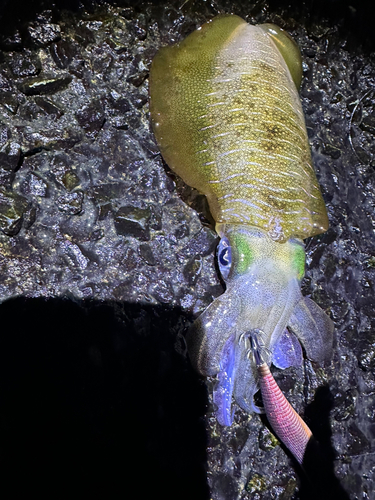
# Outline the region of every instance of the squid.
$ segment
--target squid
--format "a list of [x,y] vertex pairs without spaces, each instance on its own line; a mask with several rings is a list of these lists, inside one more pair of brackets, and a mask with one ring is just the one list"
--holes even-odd
[[153,130],[162,155],[169,167],[188,184],[206,195],[220,241],[217,251],[219,269],[226,286],[225,292],[211,303],[195,322],[187,337],[189,356],[196,370],[204,376],[217,376],[217,383],[213,396],[218,422],[223,425],[231,425],[233,421],[232,399],[246,412],[261,411],[254,403],[254,394],[258,391],[261,378],[252,344],[255,335],[262,348],[262,364],[275,366],[282,369],[303,363],[303,350],[307,358],[321,364],[330,360],[332,352],[333,323],[323,310],[309,298],[302,295],[300,287],[305,269],[304,239],[328,230],[328,217],[313,166],[303,113],[298,92],[302,76],[301,56],[297,45],[285,31],[272,24],[251,25],[236,15],[221,15],[206,23],[178,44],[160,49],[153,61],[150,72],[150,113]]

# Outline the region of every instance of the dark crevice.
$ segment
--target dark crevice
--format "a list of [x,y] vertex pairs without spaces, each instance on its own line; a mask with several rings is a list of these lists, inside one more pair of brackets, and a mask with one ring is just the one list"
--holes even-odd
[[47,147],[43,146],[39,147],[36,147],[29,150],[25,152],[21,151],[20,157],[18,161],[17,165],[14,171],[15,174],[22,166],[25,158],[33,156],[43,151],[51,151],[51,149]]
[[334,462],[337,454],[332,444],[332,431],[330,423],[330,413],[333,407],[333,397],[328,386],[322,386],[317,389],[314,399],[307,407],[305,413],[305,418],[309,425],[315,438],[310,440],[306,449],[304,457],[303,466],[306,477],[301,483],[300,494],[300,500],[314,500],[318,498],[322,500],[349,500],[349,496],[341,485],[339,480],[336,476],[334,470]]

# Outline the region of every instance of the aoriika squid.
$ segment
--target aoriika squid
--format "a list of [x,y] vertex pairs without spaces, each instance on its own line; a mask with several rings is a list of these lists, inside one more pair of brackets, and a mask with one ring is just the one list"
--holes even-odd
[[255,332],[262,347],[262,362],[285,368],[302,362],[302,344],[309,359],[322,362],[330,357],[333,327],[330,319],[311,299],[302,296],[299,286],[304,275],[305,257],[303,239],[323,232],[329,227],[326,210],[312,164],[305,124],[298,91],[302,75],[301,57],[297,45],[282,29],[270,24],[252,26],[235,15],[225,15],[208,22],[177,45],[161,49],[154,59],[150,74],[150,106],[153,129],[162,154],[168,165],[188,184],[206,195],[220,238],[217,254],[220,271],[226,284],[226,292],[213,301],[196,321],[188,339],[189,355],[196,369],[205,376],[217,375],[218,381],[214,394],[218,421],[224,425],[232,425],[232,397],[246,411],[257,410],[252,397],[259,387],[259,376],[250,341]]

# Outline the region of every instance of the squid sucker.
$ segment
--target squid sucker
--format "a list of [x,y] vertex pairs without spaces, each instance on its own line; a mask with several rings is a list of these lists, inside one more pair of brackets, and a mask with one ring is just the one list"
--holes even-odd
[[255,330],[261,343],[265,363],[282,369],[303,363],[302,344],[307,358],[320,364],[329,360],[332,350],[333,324],[326,314],[310,299],[302,296],[300,286],[304,274],[305,258],[303,239],[326,231],[328,227],[327,213],[312,164],[309,144],[298,90],[302,75],[301,57],[297,45],[285,31],[272,24],[252,26],[236,15],[221,15],[206,23],[180,43],[160,50],[154,58],[150,73],[150,111],[154,133],[164,160],[185,182],[206,195],[220,241],[217,253],[219,268],[226,287],[224,294],[214,300],[195,322],[187,337],[189,354],[194,367],[204,376],[217,376],[217,384],[213,395],[218,422],[230,426],[233,420],[232,399],[247,412],[257,411],[253,397],[259,386],[259,375],[250,344],[250,337]]

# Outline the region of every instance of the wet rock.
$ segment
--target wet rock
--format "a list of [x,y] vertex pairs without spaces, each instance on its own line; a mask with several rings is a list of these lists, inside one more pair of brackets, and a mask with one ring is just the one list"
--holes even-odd
[[125,117],[119,116],[121,117],[117,116],[112,119],[112,123],[114,127],[118,130],[129,130],[129,123],[127,118]]
[[129,76],[127,77],[127,81],[136,87],[140,87],[147,77],[149,73],[149,68],[151,63],[152,57],[149,56],[153,53],[149,51],[148,52],[144,52],[135,56],[132,60],[131,67],[129,70]]
[[162,210],[156,207],[152,207],[151,209],[150,228],[156,231],[158,231],[162,229]]
[[35,102],[40,109],[43,110],[44,113],[52,118],[59,118],[63,115],[63,111],[57,106],[49,99],[44,97],[35,97]]
[[[131,290],[133,284],[133,280],[132,279],[128,279],[115,287],[113,293],[116,300],[121,301],[131,301],[131,298],[132,299],[130,290]],[[129,262],[131,267],[133,262],[131,259]],[[136,266],[136,264],[134,264],[134,269]]]
[[85,63],[84,59],[74,58],[69,66],[69,70],[70,74],[75,75],[77,79],[82,80],[84,80],[86,75],[87,75],[87,70],[85,67]]
[[326,145],[325,143],[323,150],[324,154],[325,154],[329,156],[333,159],[337,159],[341,156],[341,152],[340,148],[335,146],[335,145],[328,143]]
[[29,206],[24,214],[22,224],[22,226],[27,232],[35,222],[37,219],[38,212],[38,208],[37,207]]
[[67,170],[61,177],[61,181],[65,188],[69,191],[73,190],[74,188],[78,186],[80,182],[79,178],[75,172],[71,170]]
[[248,481],[245,488],[248,493],[252,494],[264,492],[267,487],[267,483],[266,480],[262,475],[258,474],[253,474]]
[[158,302],[167,304],[171,302],[174,298],[174,294],[173,287],[171,283],[163,279],[160,279],[156,282],[151,284],[149,288],[149,292]]
[[130,20],[134,19],[135,15],[135,11],[133,7],[124,7],[126,8],[122,8],[120,12],[122,17],[123,17],[128,20]]
[[199,254],[205,256],[211,254],[215,249],[217,245],[218,241],[218,237],[216,233],[209,228],[203,227],[200,231],[191,238],[188,243],[184,248],[181,254],[187,256],[191,256]]
[[7,171],[0,168],[0,186],[1,186],[8,189],[11,188],[14,178],[14,173],[11,171]]
[[280,478],[279,483],[272,487],[271,494],[273,498],[277,498],[277,496],[279,500],[290,500],[294,496],[298,483],[295,477],[290,477],[289,474],[284,475]]
[[104,109],[102,103],[98,100],[92,102],[88,105],[80,109],[75,115],[78,122],[88,135],[93,136],[101,129],[103,125],[105,120]]
[[186,237],[189,236],[190,231],[189,226],[186,222],[181,222],[178,227],[175,231],[174,233],[177,239],[181,239]]
[[360,128],[365,131],[373,135],[375,135],[375,118],[373,115],[369,115],[365,117],[364,117],[360,125]]
[[63,240],[60,244],[59,252],[67,263],[71,268],[86,269],[90,261],[88,257],[84,255],[80,246],[68,240]]
[[148,265],[153,266],[156,264],[156,260],[153,253],[151,248],[148,244],[144,243],[139,246],[139,253],[141,257]]
[[[90,244],[89,241],[99,241],[92,237],[93,232],[93,228],[97,219],[97,209],[89,201],[85,200],[84,209],[80,214],[72,214],[80,216],[63,217],[60,224],[61,233],[71,241],[80,246],[82,252],[92,261],[99,262],[101,258],[96,251],[95,246]],[[100,239],[100,229],[98,229],[97,237]]]
[[190,290],[186,289],[182,289],[178,298],[180,306],[185,310],[192,310],[195,302],[196,300],[195,294]]
[[235,430],[232,437],[228,443],[233,452],[237,457],[244,447],[248,439],[248,430],[246,427],[240,426],[236,426]]
[[71,75],[49,76],[51,77],[45,76],[40,77],[28,79],[23,82],[19,85],[19,90],[23,93],[28,96],[38,95],[53,94],[60,91],[65,89],[71,83],[72,79]]
[[87,26],[85,22],[80,22],[78,26],[77,25],[74,34],[75,38],[78,43],[84,47],[86,47],[90,44],[95,42],[95,36],[91,29]]
[[215,477],[212,483],[212,498],[237,498],[238,494],[238,487],[236,479],[225,474],[221,472],[214,476]]
[[97,51],[97,57],[94,59],[93,64],[93,69],[95,73],[99,73],[103,75],[106,79],[110,77],[111,70],[113,63],[113,58],[111,54],[105,53],[100,49],[98,50]]
[[0,91],[0,105],[1,105],[8,111],[12,114],[16,114],[17,111],[19,106],[19,102],[17,98],[10,92],[4,92]]
[[54,43],[50,46],[50,51],[51,55],[57,66],[61,69],[66,69],[70,64],[77,52],[76,46],[68,40],[59,40],[58,42]]
[[124,184],[121,182],[114,182],[99,185],[98,186],[94,186],[88,191],[88,195],[94,199],[96,203],[105,204],[110,201],[114,199],[120,198],[124,191]]
[[90,241],[91,241],[95,242],[100,240],[104,237],[104,233],[103,229],[98,229],[93,231],[90,236]]
[[148,74],[148,72],[147,70],[143,70],[128,76],[127,79],[127,81],[136,87],[140,87],[145,80]]
[[[63,150],[67,151],[80,141],[82,137],[82,132],[73,126],[67,125],[65,129],[60,127],[58,123],[56,125],[51,121],[45,121],[43,125],[46,127],[37,131],[31,129],[24,129],[23,134],[22,149],[26,151],[25,153],[34,154],[44,149],[47,150]],[[41,114],[37,110],[37,116]]]
[[139,109],[143,107],[148,101],[148,96],[141,94],[137,93],[139,94],[135,94],[132,98],[132,100],[134,107]]
[[5,144],[0,148],[0,168],[9,171],[15,171],[20,162],[21,154],[21,149],[19,144],[15,142],[9,142]]
[[349,455],[356,455],[364,453],[370,449],[370,444],[367,438],[364,434],[358,427],[354,422],[349,425],[349,441],[347,445]]
[[24,53],[13,53],[10,60],[9,65],[14,76],[17,77],[29,77],[37,75],[41,69],[41,64],[40,60],[37,55],[30,52]]
[[119,235],[128,236],[132,236],[144,241],[150,239],[150,229],[149,224],[152,214],[150,207],[144,208],[139,208],[131,206],[123,206],[116,212],[114,221],[116,230]]
[[188,262],[185,266],[183,272],[185,278],[188,284],[193,285],[191,284],[195,284],[201,272],[203,263],[202,258],[201,256],[195,256],[191,258],[190,258]]
[[127,119],[125,124],[121,128],[125,130],[129,129],[132,130],[136,130],[140,128],[141,127],[141,123],[140,116],[134,112],[133,114],[129,115]]
[[115,91],[112,91],[110,95],[110,102],[113,107],[117,110],[122,113],[125,113],[131,110],[131,106],[129,100]]
[[47,185],[45,181],[34,172],[29,172],[26,177],[22,185],[21,189],[22,193],[26,196],[38,196],[45,197],[47,194]]
[[39,115],[44,114],[34,101],[25,101],[20,107],[19,111],[19,115],[22,120],[28,121],[37,120],[39,116]]
[[4,50],[6,51],[19,50],[22,48],[22,37],[19,31],[17,30],[13,33],[5,37],[0,40],[0,47]]
[[107,217],[111,217],[113,213],[113,208],[111,204],[110,203],[106,203],[104,204],[99,206],[98,217],[99,221],[104,221]]
[[17,234],[21,228],[22,222],[22,217],[27,207],[28,203],[25,198],[11,191],[6,190],[0,187],[0,230],[5,234],[9,236],[13,236]]
[[0,148],[3,148],[9,140],[11,137],[11,132],[9,128],[9,127],[2,123],[0,123]]
[[74,215],[78,215],[82,211],[82,207],[84,198],[84,195],[82,191],[77,191],[72,193],[66,193],[58,197],[56,202],[59,210],[65,214]]
[[206,293],[203,297],[199,298],[195,301],[194,307],[192,311],[195,317],[198,317],[210,304],[213,300],[212,294]]
[[0,91],[5,92],[9,92],[13,90],[13,88],[10,82],[6,76],[2,74],[0,74]]
[[[0,235],[2,250],[0,258],[5,270],[0,277],[0,298],[18,294],[34,296],[52,293],[62,295],[68,290],[74,296],[143,303],[167,303],[178,317],[181,311],[175,305],[198,314],[223,291],[213,265],[217,238],[204,203],[189,187],[185,197],[180,184],[167,175],[148,125],[147,82],[150,63],[159,46],[178,41],[219,10],[228,11],[223,2],[188,2],[182,10],[168,4],[157,6],[143,1],[135,8],[120,9],[103,0],[100,13],[85,6],[75,13],[61,13],[61,34],[52,12],[34,16],[31,24],[16,24],[14,32],[1,46],[8,52],[0,53],[0,114],[9,131],[2,132],[1,155],[0,184],[8,186],[2,192],[25,195],[34,207],[14,215],[15,226],[10,228],[13,239]],[[296,36],[303,53],[304,69],[302,95],[316,167],[329,212],[332,231],[306,242],[308,263],[303,292],[322,302],[335,320],[337,340],[333,362],[325,374],[329,385],[339,384],[331,417],[333,437],[338,453],[332,465],[348,480],[348,488],[359,497],[375,480],[372,461],[374,409],[374,300],[374,174],[373,107],[374,61],[357,46],[353,54],[348,47],[350,33],[341,35],[334,24],[329,28],[339,39],[332,39],[321,26],[313,27],[314,40],[304,24],[303,3],[276,11],[262,0],[251,11],[251,22],[277,21]],[[214,436],[214,449],[209,447],[207,465],[212,499],[290,499],[296,486],[295,475],[280,446],[270,452],[273,443],[258,417],[236,410],[235,424],[229,429],[220,429],[211,413],[207,417],[207,436]],[[304,371],[283,375],[283,386],[302,408],[321,382],[314,371]],[[24,94],[16,88],[38,75],[56,78],[69,73],[74,79],[58,93],[46,86],[24,87]],[[248,488],[257,486],[253,477],[256,473],[267,482],[265,490],[249,494],[244,489],[245,478],[250,476]],[[143,214],[121,213],[121,209],[142,203]],[[231,5],[241,16],[249,16],[244,1]],[[153,339],[155,331],[143,323],[143,330]],[[83,199],[75,199],[75,190],[81,185]],[[34,52],[22,44],[44,47]],[[354,421],[363,436],[349,426]],[[8,206],[17,203],[6,195]],[[179,322],[178,331],[182,333],[184,320]],[[167,306],[162,316],[168,317]]]
[[146,39],[147,33],[147,25],[146,18],[144,14],[140,14],[134,19],[135,23],[134,21],[130,26],[130,28],[133,33],[135,38],[142,41]]
[[[375,354],[374,343],[366,343],[361,344],[361,349],[358,356],[358,363],[361,368],[365,371],[373,371],[375,366]],[[367,314],[370,318],[374,313],[374,305],[372,300],[372,304],[368,308],[368,312],[361,307],[362,312],[367,312]]]
[[49,157],[41,160],[42,165],[40,165],[35,161],[33,165],[34,168],[42,168],[59,187],[70,191],[79,185],[80,181],[77,174],[72,168],[73,159],[66,153],[58,153],[49,158]]
[[106,42],[111,48],[113,50],[119,54],[128,54],[129,50],[128,52],[130,34],[128,31],[126,21],[119,16],[112,20],[111,25],[111,29],[108,34],[105,40]]
[[354,415],[356,406],[356,399],[354,391],[350,390],[344,391],[339,389],[334,396],[335,403],[334,414],[334,418],[338,421],[342,421],[346,420]]
[[36,47],[44,47],[60,39],[61,34],[61,30],[59,25],[51,23],[42,24],[36,23],[31,23],[27,29],[28,36],[31,43]]
[[262,427],[259,432],[259,446],[262,450],[267,451],[269,451],[275,448],[279,443],[278,439],[265,427]]

